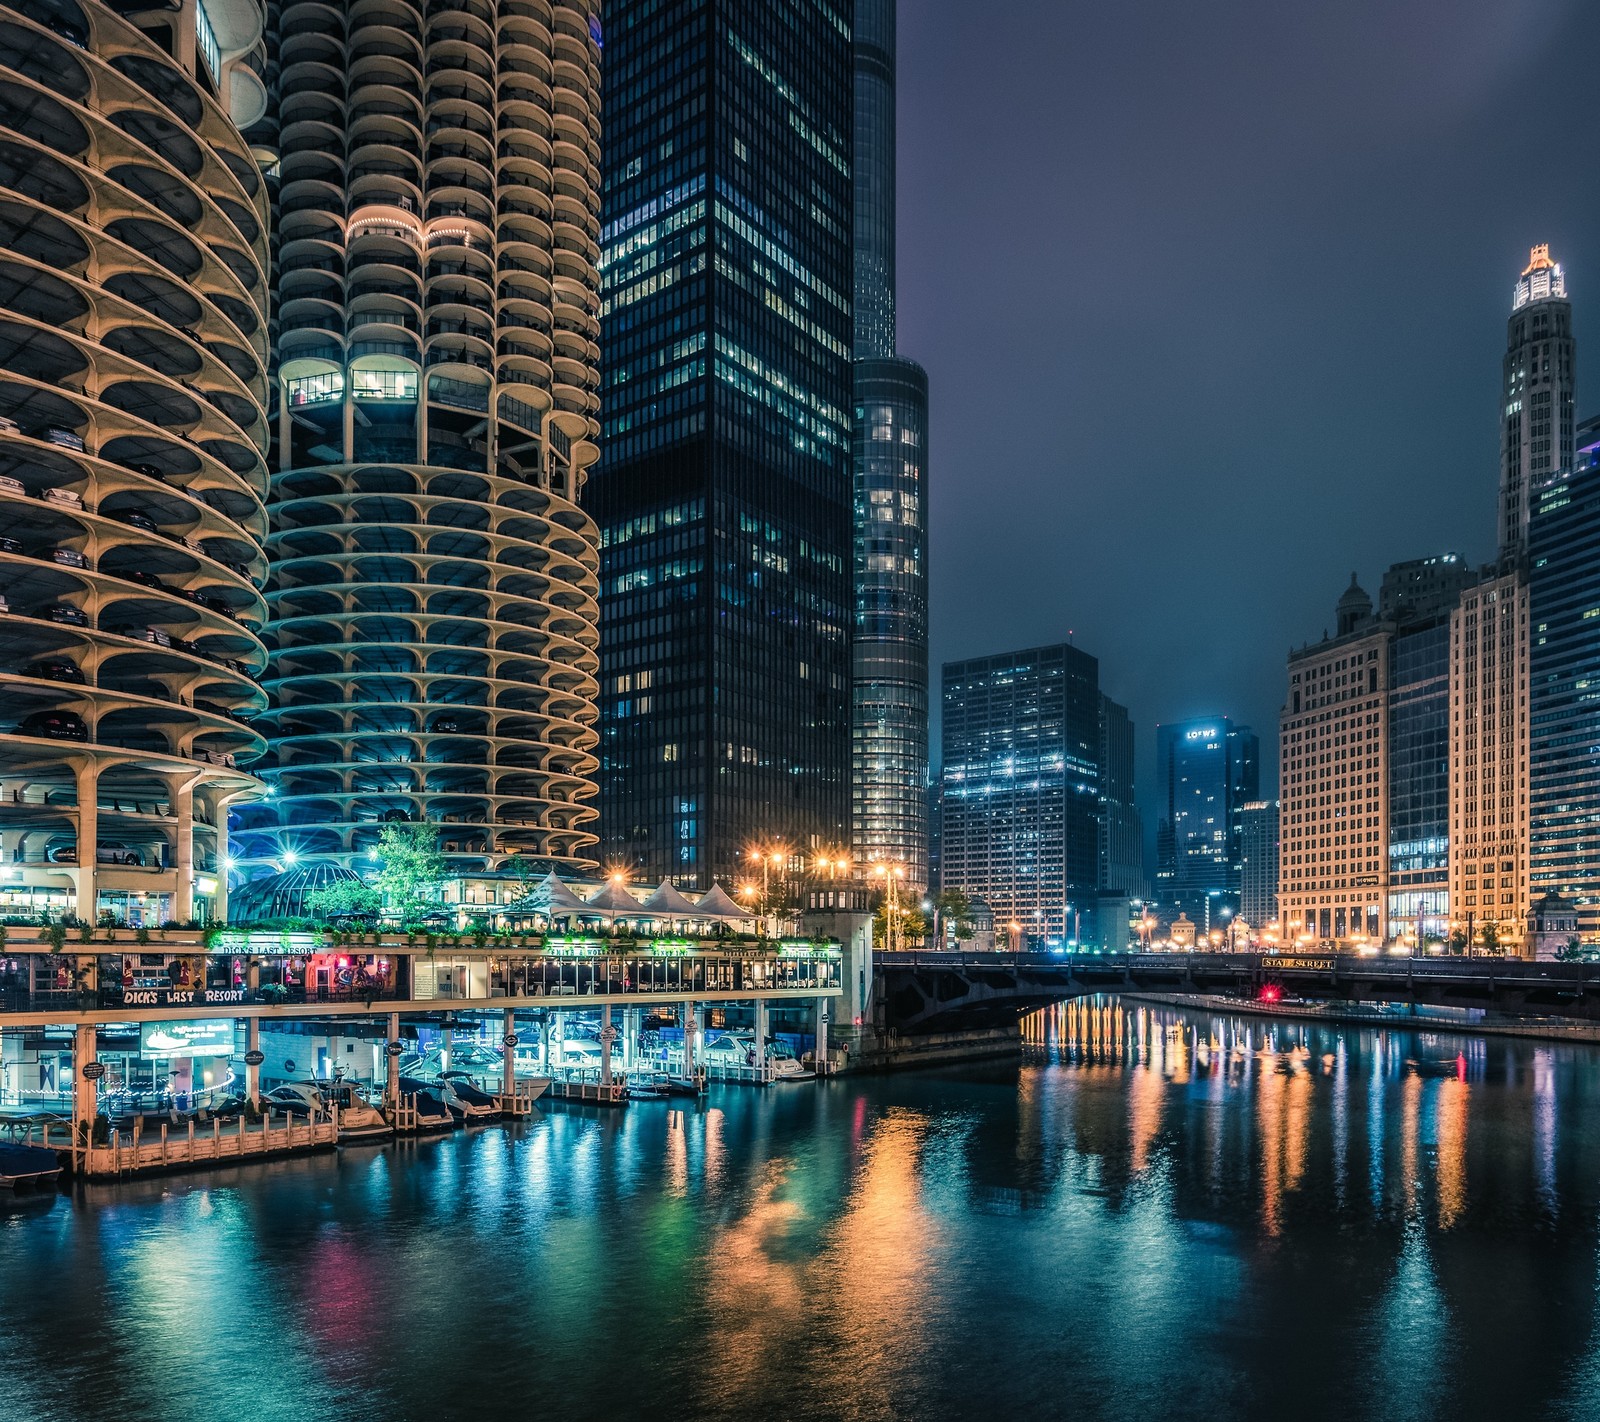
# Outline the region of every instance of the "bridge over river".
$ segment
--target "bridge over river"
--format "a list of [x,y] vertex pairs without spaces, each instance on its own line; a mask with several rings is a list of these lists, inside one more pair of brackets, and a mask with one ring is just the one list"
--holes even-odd
[[1499,957],[1424,957],[1226,953],[1093,954],[881,952],[875,955],[874,999],[881,1008],[880,1026],[897,1034],[916,1035],[1009,1027],[1028,1013],[1055,1002],[1095,993],[1158,993],[1220,995],[1249,1000],[1295,999],[1341,1004],[1380,1003],[1490,1010],[1504,1015],[1600,1021],[1600,964],[1543,962]]

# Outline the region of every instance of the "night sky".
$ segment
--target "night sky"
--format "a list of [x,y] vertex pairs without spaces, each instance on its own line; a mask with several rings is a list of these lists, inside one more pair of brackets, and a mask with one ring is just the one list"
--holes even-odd
[[1288,646],[1320,637],[1353,568],[1371,593],[1390,562],[1451,550],[1479,563],[1494,553],[1498,382],[1512,287],[1533,242],[1546,242],[1566,271],[1578,345],[1579,419],[1599,410],[1600,318],[1600,129],[1595,103],[1600,7],[1591,0],[1121,0],[1111,5],[1049,0],[1001,5],[901,0],[899,55],[899,342],[931,375],[933,663],[1073,638],[1100,659],[1102,688],[1132,707],[1148,832],[1157,720],[1230,713],[1263,733],[1263,780],[1276,784],[1275,730]]

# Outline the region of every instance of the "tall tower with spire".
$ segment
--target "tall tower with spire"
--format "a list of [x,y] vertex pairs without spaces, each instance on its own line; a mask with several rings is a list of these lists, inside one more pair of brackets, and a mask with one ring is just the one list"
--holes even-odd
[[923,888],[928,876],[928,816],[927,377],[921,367],[896,353],[895,294],[895,0],[856,0],[854,12],[854,598],[852,738],[852,846],[858,860],[904,864],[908,884]]
[[1571,317],[1562,268],[1550,258],[1548,245],[1540,244],[1531,249],[1529,261],[1515,287],[1503,367],[1502,434],[1499,516],[1499,545],[1502,558],[1517,559],[1525,554],[1530,507],[1538,490],[1571,463],[1573,452],[1573,402],[1575,355]]

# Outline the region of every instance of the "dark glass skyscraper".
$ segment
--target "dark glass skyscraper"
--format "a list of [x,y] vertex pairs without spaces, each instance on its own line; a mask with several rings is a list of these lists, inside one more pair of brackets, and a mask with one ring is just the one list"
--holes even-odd
[[827,0],[617,0],[605,10],[602,274],[602,455],[584,500],[601,529],[601,857],[641,874],[699,887],[733,875],[752,839],[780,840],[796,850],[842,846],[848,835],[851,520],[852,154],[851,14]]
[[1531,706],[1530,786],[1531,838],[1529,897],[1534,903],[1553,892],[1577,905],[1581,938],[1592,943],[1600,934],[1600,621],[1593,613],[1600,604],[1600,420],[1590,420],[1578,429],[1572,471],[1540,489],[1530,525]]
[[1446,939],[1449,930],[1450,726],[1451,619],[1463,589],[1473,583],[1475,574],[1454,553],[1395,565],[1385,574],[1379,596],[1379,619],[1394,626],[1388,646],[1388,933],[1415,946]]
[[943,667],[941,884],[982,898],[994,912],[998,932],[1034,942],[1099,941],[1096,923],[1100,827],[1099,764],[1101,713],[1097,659],[1071,645],[1058,645],[954,663]]
[[855,0],[855,239],[854,632],[852,738],[852,842],[858,859],[904,862],[908,883],[917,888],[928,883],[927,526],[928,379],[920,366],[895,354],[895,0]]
[[1157,728],[1158,820],[1157,839],[1157,897],[1166,913],[1184,912],[1201,928],[1220,927],[1220,910],[1238,913],[1240,886],[1240,815],[1244,804],[1259,798],[1259,740],[1252,731],[1222,716],[1162,725]]

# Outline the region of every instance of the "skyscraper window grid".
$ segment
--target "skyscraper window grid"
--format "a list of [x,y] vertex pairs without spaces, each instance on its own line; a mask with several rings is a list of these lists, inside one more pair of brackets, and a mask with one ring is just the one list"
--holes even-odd
[[780,838],[797,849],[843,846],[848,841],[850,566],[850,22],[833,6],[817,3],[614,5],[607,15],[605,98],[608,143],[602,239],[604,455],[586,502],[602,528],[602,679],[606,730],[600,770],[603,856],[636,872],[693,887],[737,876],[750,839]]

